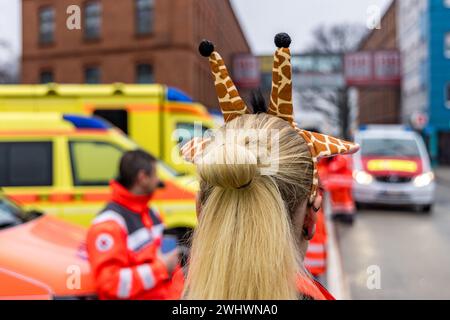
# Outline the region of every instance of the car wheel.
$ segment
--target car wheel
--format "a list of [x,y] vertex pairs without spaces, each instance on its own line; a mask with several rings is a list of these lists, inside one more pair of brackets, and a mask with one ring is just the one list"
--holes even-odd
[[365,210],[367,207],[367,205],[363,203],[357,202],[355,202],[355,206],[358,211]]
[[353,225],[355,217],[354,216],[356,215],[352,214],[333,214],[332,217],[333,221],[334,221],[345,224],[352,225]]
[[430,204],[422,206],[421,211],[424,213],[430,214],[432,212],[433,206]]

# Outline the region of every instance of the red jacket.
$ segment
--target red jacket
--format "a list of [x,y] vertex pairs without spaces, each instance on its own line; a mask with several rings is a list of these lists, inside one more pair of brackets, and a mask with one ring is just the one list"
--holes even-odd
[[328,190],[332,192],[337,190],[348,189],[351,191],[353,179],[352,176],[352,158],[348,156],[342,155],[338,155],[328,160],[327,164],[326,173],[326,177],[324,180],[326,186]]
[[148,204],[151,196],[138,196],[132,194],[117,182],[111,181],[112,198],[104,210],[98,214],[87,234],[87,249],[96,287],[100,299],[179,299],[184,285],[183,272],[174,272],[174,277],[169,276],[165,265],[156,255],[160,247],[164,227],[159,216],[155,211],[149,209]]

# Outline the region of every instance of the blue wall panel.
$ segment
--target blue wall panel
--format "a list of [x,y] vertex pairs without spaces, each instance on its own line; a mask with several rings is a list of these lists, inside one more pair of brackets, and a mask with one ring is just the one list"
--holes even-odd
[[450,109],[446,107],[445,94],[445,88],[450,82],[450,59],[445,57],[444,48],[445,34],[450,32],[450,8],[444,7],[444,0],[429,0],[429,26],[430,30],[429,35],[429,63],[430,67],[429,78],[429,96],[430,124],[435,130],[450,131]]

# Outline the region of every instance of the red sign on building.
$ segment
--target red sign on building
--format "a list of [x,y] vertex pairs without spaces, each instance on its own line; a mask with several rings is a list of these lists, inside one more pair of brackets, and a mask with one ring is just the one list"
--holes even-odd
[[233,57],[233,80],[238,87],[245,88],[257,88],[260,84],[260,66],[258,58],[250,54],[238,54]]
[[345,57],[344,63],[345,77],[347,85],[352,86],[399,86],[401,81],[401,74],[400,55],[398,51],[392,50],[383,50],[385,51],[363,52],[359,52],[347,54]]

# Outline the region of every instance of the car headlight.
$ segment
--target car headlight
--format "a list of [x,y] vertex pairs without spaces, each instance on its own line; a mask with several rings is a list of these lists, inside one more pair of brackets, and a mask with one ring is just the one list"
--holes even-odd
[[353,174],[353,176],[356,182],[363,185],[368,185],[372,183],[373,181],[373,176],[368,173],[364,171],[355,171]]
[[426,173],[425,173],[415,177],[413,181],[413,184],[417,187],[424,187],[429,185],[434,179],[434,173],[432,172],[428,172]]

